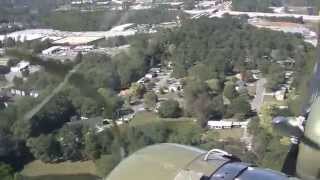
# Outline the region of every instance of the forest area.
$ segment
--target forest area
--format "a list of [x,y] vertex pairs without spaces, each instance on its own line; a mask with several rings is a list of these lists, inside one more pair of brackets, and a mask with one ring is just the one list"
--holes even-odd
[[48,16],[40,17],[39,19],[40,25],[47,27],[56,29],[60,30],[75,31],[95,31],[108,30],[112,27],[121,24],[131,23],[142,24],[158,24],[164,22],[176,21],[175,20],[177,16],[181,12],[174,10],[169,10],[166,8],[158,7],[154,7],[154,8],[142,10],[130,10],[126,11],[114,10],[105,10],[89,12],[83,12],[79,10],[74,10],[66,12],[58,12],[52,11]]
[[283,0],[232,0],[232,5],[233,9],[237,11],[252,12],[272,12],[272,9],[268,8],[272,6],[277,7],[283,6]]
[[[32,87],[43,90],[39,99],[24,97],[13,103],[0,111],[0,143],[6,146],[0,146],[0,176],[9,180],[14,179],[14,173],[19,171],[25,163],[35,159],[50,163],[62,161],[72,161],[93,160],[97,165],[101,177],[105,176],[119,163],[123,155],[128,156],[143,147],[157,143],[169,142],[190,145],[207,149],[220,148],[235,154],[245,161],[255,163],[261,166],[279,170],[288,147],[288,141],[272,130],[271,123],[272,117],[279,115],[291,116],[299,113],[300,104],[303,100],[314,62],[315,49],[311,45],[304,43],[303,38],[296,34],[287,34],[264,29],[258,29],[248,24],[245,17],[238,18],[227,15],[221,19],[215,18],[210,19],[205,17],[195,20],[185,20],[180,28],[162,31],[152,35],[137,35],[130,40],[131,47],[128,52],[123,52],[113,57],[98,54],[78,55],[75,62],[60,63],[47,65],[43,71],[31,75],[26,82],[17,79],[14,85],[23,88]],[[183,98],[186,103],[185,108],[173,101],[166,102],[159,114],[165,118],[188,117],[195,117],[198,122],[183,126],[169,124],[164,122],[152,123],[141,126],[126,125],[103,130],[99,134],[89,127],[80,123],[72,123],[73,120],[83,116],[90,117],[116,118],[115,112],[125,104],[127,100],[118,96],[119,91],[130,87],[132,83],[143,77],[147,70],[159,63],[165,65],[171,61],[173,65],[173,76],[184,79],[185,94]],[[290,99],[288,103],[289,109],[284,111],[274,108],[264,110],[262,120],[250,110],[248,91],[238,92],[234,91],[235,81],[228,77],[240,72],[248,72],[254,69],[260,70],[269,82],[267,86],[271,89],[277,89],[284,79],[284,70],[289,69],[294,71],[294,83],[296,99]],[[220,142],[217,135],[208,131],[205,126],[209,118],[235,117],[241,120],[251,117],[250,131],[254,136],[254,146],[253,152],[248,152],[243,144],[234,140]],[[23,119],[24,115],[28,111],[50,92],[61,81],[68,70],[80,63],[80,70],[72,76],[67,86],[56,96],[38,113],[32,118],[27,120]],[[296,66],[288,67],[280,67],[277,62],[294,59]],[[33,63],[43,62],[34,56],[17,53]],[[143,88],[135,87],[136,96],[143,96],[144,92]],[[223,96],[229,98],[230,104],[224,104]]]

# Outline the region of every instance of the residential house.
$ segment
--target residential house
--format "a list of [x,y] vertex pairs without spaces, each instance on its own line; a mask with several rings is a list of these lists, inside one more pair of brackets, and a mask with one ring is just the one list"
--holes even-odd
[[261,74],[260,70],[251,70],[252,75],[253,79],[258,80],[260,79],[261,75]]
[[211,129],[222,129],[239,128],[243,128],[247,127],[248,123],[248,121],[243,122],[233,121],[232,120],[232,119],[228,120],[214,121],[208,121],[207,126]]
[[238,91],[243,91],[241,90],[246,89],[246,83],[244,81],[240,80],[239,79],[236,83],[236,85],[235,89]]
[[177,92],[182,91],[182,86],[180,82],[175,82],[177,83],[170,84],[168,87],[169,92]]
[[145,76],[145,78],[150,79],[154,78],[155,76],[156,78],[156,73],[154,73],[150,72],[152,73],[147,73]]
[[17,96],[28,96],[36,98],[39,97],[39,93],[38,92],[34,90],[28,91],[15,89],[11,89],[10,92],[12,95]]
[[24,61],[19,62],[16,66],[10,68],[10,71],[15,73],[20,72],[21,72],[26,69],[30,66],[30,62]]
[[3,56],[5,53],[5,49],[1,48],[0,49],[0,56]]
[[207,126],[211,129],[228,129],[232,128],[232,121],[208,121]]
[[282,88],[284,89],[279,90],[274,93],[274,97],[277,99],[275,100],[282,101],[286,98],[286,89]]

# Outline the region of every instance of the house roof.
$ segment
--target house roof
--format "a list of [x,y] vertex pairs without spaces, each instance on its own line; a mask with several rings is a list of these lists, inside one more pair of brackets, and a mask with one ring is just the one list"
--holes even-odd
[[231,121],[208,121],[207,125],[208,123],[208,126],[232,126],[233,122]]

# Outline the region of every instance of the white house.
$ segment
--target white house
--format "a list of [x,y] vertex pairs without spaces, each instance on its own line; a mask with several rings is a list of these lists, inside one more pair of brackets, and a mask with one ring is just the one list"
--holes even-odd
[[239,128],[243,128],[247,127],[249,121],[242,122],[232,121],[226,121],[220,120],[222,121],[208,121],[207,126],[211,129],[222,129]]
[[10,71],[11,69],[11,73],[12,72],[16,73],[19,72],[24,69],[28,67],[29,67],[30,63],[26,61],[22,61],[18,63],[15,67],[11,67]]
[[281,101],[283,101],[285,99],[286,93],[286,89],[282,89],[277,91],[274,93],[274,95],[276,99],[276,100]]
[[182,86],[180,82],[179,82],[169,85],[168,90],[169,88],[169,92],[175,92],[182,91]]
[[143,77],[137,81],[137,83],[142,84],[146,83],[145,82],[145,77]]
[[145,76],[145,78],[150,79],[154,78],[155,76],[155,74],[153,73],[147,73]]
[[4,55],[5,53],[5,49],[1,48],[0,49],[0,56]]
[[160,73],[161,72],[160,68],[152,68],[151,67],[150,72],[156,73]]
[[42,51],[42,54],[45,55],[51,55],[61,50],[62,46],[53,46],[49,48]]
[[71,5],[77,5],[88,4],[92,4],[95,2],[92,0],[74,0],[76,1],[71,1]]
[[28,92],[21,90],[16,89],[12,89],[11,88],[10,93],[17,96],[28,96],[36,98],[39,97],[39,93],[33,90],[29,92],[27,91]]
[[248,126],[249,121],[244,121],[246,122],[232,122],[232,127],[244,128]]
[[233,122],[231,121],[208,121],[208,123],[207,124],[210,129],[228,129],[232,128],[232,126]]
[[25,91],[22,90],[12,89],[9,91],[14,95],[22,96],[26,96],[26,95]]
[[36,98],[39,97],[39,93],[35,91],[31,91],[29,94],[29,96]]
[[81,46],[77,46],[73,48],[74,51],[79,52],[86,52],[90,51],[94,49],[94,45],[79,45]]

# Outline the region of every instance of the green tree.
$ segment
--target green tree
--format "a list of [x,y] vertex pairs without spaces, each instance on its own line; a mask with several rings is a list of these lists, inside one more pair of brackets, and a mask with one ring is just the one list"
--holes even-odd
[[279,88],[279,85],[285,82],[285,76],[284,69],[278,65],[274,65],[276,64],[269,66],[267,78],[267,88],[272,89],[270,90],[275,90]]
[[16,66],[20,61],[19,59],[15,58],[10,58],[7,62],[7,66],[10,67]]
[[221,88],[222,89],[220,81],[217,79],[209,79],[211,80],[207,80],[206,83],[207,83],[209,88],[215,93],[217,93],[221,92]]
[[9,37],[10,38],[5,39],[4,43],[6,47],[14,47],[16,44],[15,40],[13,38]]
[[100,157],[100,148],[98,136],[92,132],[90,131],[85,135],[84,140],[84,144],[85,148],[84,150],[88,158],[95,160],[96,159],[99,157]]
[[225,97],[226,97],[230,100],[232,100],[238,96],[236,95],[238,95],[236,90],[235,88],[235,84],[229,81],[229,82],[226,83],[224,89],[223,93]]
[[208,119],[211,114],[213,111],[214,106],[212,103],[211,99],[208,95],[204,94],[202,94],[196,99],[193,105],[193,108],[197,118],[198,122],[199,123],[201,127],[205,127],[207,124]]
[[11,166],[4,163],[0,162],[0,178],[3,180],[13,180],[13,176],[14,170]]
[[152,91],[153,92],[147,92],[144,96],[144,103],[147,108],[154,109],[156,105],[157,101],[158,103],[158,98],[156,94]]
[[180,116],[181,114],[181,109],[179,105],[179,102],[169,99],[171,100],[169,100],[162,102],[159,108],[159,113],[160,117],[165,118],[176,118]]
[[201,140],[201,134],[203,130],[198,126],[196,125],[189,125],[191,126],[186,126],[182,128],[177,128],[170,136],[168,141],[174,143],[183,144],[188,145],[197,146],[200,144]]
[[44,162],[50,162],[56,160],[61,156],[60,145],[58,141],[51,135],[40,135],[39,137],[33,138],[28,139],[27,144],[35,158],[39,159]]
[[20,89],[21,87],[22,89],[23,83],[23,79],[22,78],[14,77],[13,82],[13,83],[15,87]]
[[111,129],[105,129],[105,130],[101,132],[97,138],[97,140],[99,143],[100,148],[98,149],[100,150],[102,154],[111,154],[112,152],[112,146],[111,146],[115,138],[115,137]]
[[187,81],[184,89],[185,95],[185,99],[187,100],[188,104],[193,102],[199,95],[204,94],[208,94],[210,89],[209,88],[207,84],[201,81]]
[[189,76],[193,77],[193,78],[203,81],[205,81],[211,78],[212,78],[211,72],[209,68],[204,64],[202,63],[200,63],[194,66],[189,69]]
[[123,102],[112,90],[108,89],[100,88],[99,90],[98,88],[98,92],[104,99],[104,113],[106,117],[110,118],[114,118],[114,112],[122,106]]
[[244,120],[242,119],[251,111],[251,107],[247,97],[245,96],[240,96],[236,98],[231,102],[230,108],[234,114],[238,116],[239,119],[240,117],[240,120]]
[[259,133],[260,125],[260,121],[259,117],[255,117],[251,119],[249,124],[248,125],[248,129],[249,133],[253,135],[257,135]]
[[143,96],[146,91],[146,89],[144,85],[142,84],[137,83],[133,83],[130,88],[130,91],[133,97],[139,98],[139,99],[143,97]]
[[44,50],[50,47],[51,45],[50,41],[47,39],[48,40],[40,41],[33,41],[31,44],[31,48],[35,54],[41,53]]
[[85,141],[83,133],[83,126],[80,124],[70,124],[63,126],[64,127],[59,130],[58,136],[60,140],[62,156],[64,160],[78,161],[83,159],[84,157],[84,153],[83,153]]
[[95,163],[97,170],[98,173],[100,177],[104,177],[108,175],[117,164],[117,162],[115,162],[114,157],[110,154],[106,154],[108,155],[102,155]]

